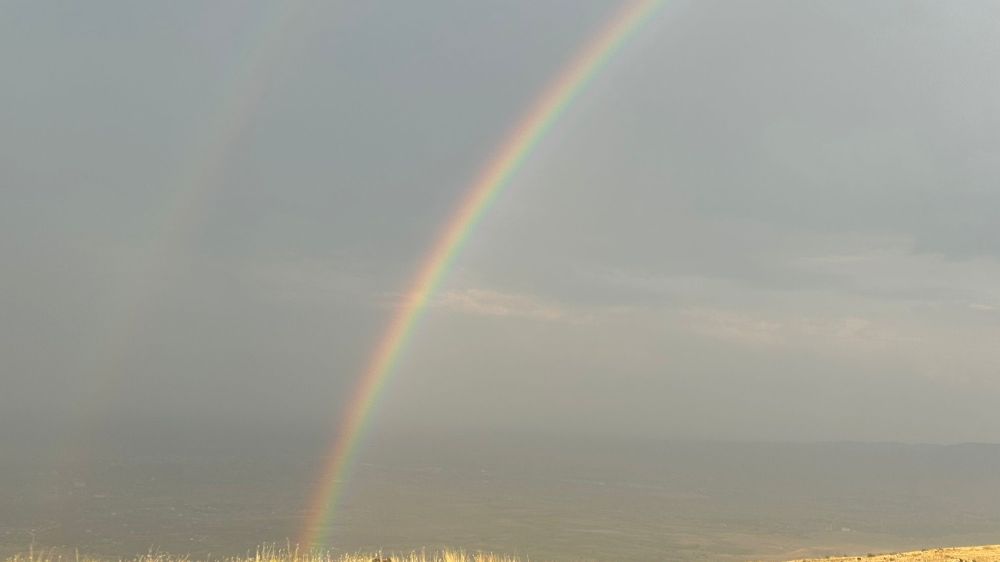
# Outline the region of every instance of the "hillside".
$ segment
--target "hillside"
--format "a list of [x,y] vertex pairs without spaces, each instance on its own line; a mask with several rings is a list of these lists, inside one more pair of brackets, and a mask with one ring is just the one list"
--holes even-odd
[[860,556],[808,559],[795,560],[791,562],[844,561],[851,561],[864,560],[872,562],[1000,562],[1000,545],[988,545],[984,546],[945,548],[941,548],[890,554],[871,554]]

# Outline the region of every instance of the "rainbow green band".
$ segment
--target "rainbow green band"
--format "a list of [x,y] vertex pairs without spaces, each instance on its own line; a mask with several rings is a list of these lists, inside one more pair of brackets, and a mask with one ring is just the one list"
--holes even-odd
[[469,189],[424,260],[399,308],[375,349],[361,378],[354,390],[325,462],[299,544],[307,549],[325,546],[325,535],[339,499],[345,475],[374,405],[412,331],[415,324],[471,232],[485,211],[560,116],[627,38],[651,16],[660,2],[656,0],[638,0],[627,5],[582,50],[546,89]]

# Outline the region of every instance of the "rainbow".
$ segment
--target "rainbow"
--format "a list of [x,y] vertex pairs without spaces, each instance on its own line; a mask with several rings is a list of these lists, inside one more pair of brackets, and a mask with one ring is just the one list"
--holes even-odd
[[582,50],[550,84],[469,188],[417,272],[396,313],[374,350],[361,377],[352,394],[326,459],[310,508],[299,545],[306,548],[317,548],[325,545],[325,533],[338,501],[345,475],[374,405],[408,340],[419,317],[460,251],[470,233],[491,203],[508,183],[564,111],[632,33],[651,16],[660,0],[636,0],[626,5]]

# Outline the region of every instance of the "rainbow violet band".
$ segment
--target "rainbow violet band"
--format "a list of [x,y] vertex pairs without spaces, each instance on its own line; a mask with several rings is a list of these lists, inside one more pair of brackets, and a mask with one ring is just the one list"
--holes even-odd
[[655,12],[660,0],[638,0],[627,4],[571,61],[549,85],[481,172],[447,222],[420,267],[388,327],[376,346],[360,379],[352,394],[325,461],[319,482],[314,491],[299,545],[306,548],[320,548],[326,545],[326,534],[341,493],[345,477],[374,405],[429,299],[433,295],[479,219],[564,111],[621,46]]

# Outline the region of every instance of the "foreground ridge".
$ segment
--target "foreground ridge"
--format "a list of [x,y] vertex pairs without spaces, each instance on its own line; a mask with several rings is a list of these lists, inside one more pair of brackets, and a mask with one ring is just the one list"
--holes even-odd
[[941,548],[895,553],[870,553],[852,556],[803,559],[796,560],[790,562],[841,561],[854,561],[863,560],[871,562],[1000,562],[1000,545],[986,545],[982,546]]
[[[184,555],[179,556],[155,552],[131,558],[100,557],[53,549],[33,550],[7,558],[5,562],[106,562],[111,559],[120,562],[349,562],[523,562],[519,557],[484,552],[468,552],[460,550],[439,550],[402,553],[390,552],[358,553],[344,554],[318,550],[306,551],[295,548],[281,548],[263,547],[250,554],[243,556],[211,557],[197,558]],[[976,546],[941,548],[892,553],[866,553],[861,555],[800,559],[792,560],[788,562],[845,562],[849,561],[886,562],[1000,562],[1000,544]]]

